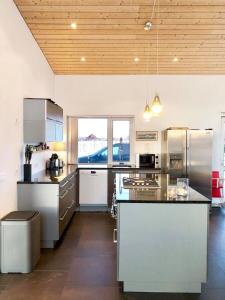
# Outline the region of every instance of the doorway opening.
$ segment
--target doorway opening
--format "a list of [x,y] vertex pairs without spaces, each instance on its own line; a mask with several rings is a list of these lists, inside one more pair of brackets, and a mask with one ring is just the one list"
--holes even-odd
[[[221,176],[224,180],[225,176],[225,113],[223,113],[221,119],[221,133],[222,143],[221,160]],[[224,193],[225,191],[225,186],[223,191]],[[225,195],[225,193],[222,194]]]
[[[225,113],[222,113],[221,116],[221,126],[220,133],[219,138],[220,136],[220,142],[219,142],[221,146],[220,155],[220,166],[218,172],[219,170],[219,179],[217,183],[217,184],[220,188],[219,187],[219,192],[217,190],[216,194],[218,192],[218,196],[216,196],[214,195],[212,199],[212,206],[216,207],[218,206],[220,207],[225,205],[224,200],[225,202],[225,184],[224,186],[225,180],[224,181],[225,175]],[[213,180],[212,183],[213,185]],[[215,185],[215,180],[214,183]]]

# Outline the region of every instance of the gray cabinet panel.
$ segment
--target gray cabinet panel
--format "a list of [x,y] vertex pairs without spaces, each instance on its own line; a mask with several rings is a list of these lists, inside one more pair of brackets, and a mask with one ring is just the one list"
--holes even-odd
[[75,174],[74,172],[67,176],[62,183],[58,184],[44,184],[38,183],[28,184],[18,184],[17,188],[18,196],[18,210],[35,210],[40,211],[41,215],[41,219],[42,233],[41,235],[42,245],[43,248],[53,248],[55,244],[60,238],[69,222],[72,216],[76,209],[76,202],[75,179]]
[[40,212],[41,216],[41,233],[42,247],[50,248],[54,247],[54,241],[59,240],[58,217],[58,202],[59,188],[57,184],[18,184],[17,188],[18,202],[18,210],[36,210]]
[[182,204],[118,203],[118,211],[117,230],[118,280],[123,281],[124,291],[137,292],[146,292],[201,293],[201,283],[205,283],[207,279],[207,248],[208,226],[208,204]]
[[55,140],[58,142],[63,141],[63,125],[64,124],[57,122],[55,124]]
[[46,130],[46,123],[45,121],[35,120],[24,120],[24,142],[27,143],[36,143],[47,140],[46,139],[46,134],[45,136]]
[[56,110],[56,116],[55,120],[61,123],[63,123],[63,110],[60,106],[56,105],[55,104]]
[[46,119],[46,100],[44,99],[24,99],[23,108],[24,120],[28,120],[32,121],[36,120],[43,121]]
[[49,101],[47,101],[46,104],[46,116],[47,118],[52,120],[56,120],[57,113],[56,109],[55,105],[56,106],[53,102]]
[[47,101],[46,104],[47,114],[47,118],[49,119],[53,119],[51,120],[57,121],[62,123],[63,121],[63,109],[58,105],[50,101]]
[[47,99],[24,99],[24,143],[31,143],[48,142],[63,141],[63,112],[62,108],[54,103]]
[[47,142],[53,142],[55,141],[56,131],[55,122],[52,120],[47,120],[46,122],[47,124],[46,129],[47,127],[46,134],[46,138]]

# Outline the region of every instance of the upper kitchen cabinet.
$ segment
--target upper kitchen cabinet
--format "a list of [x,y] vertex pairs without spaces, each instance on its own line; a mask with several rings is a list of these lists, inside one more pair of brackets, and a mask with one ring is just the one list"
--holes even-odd
[[54,142],[58,142],[63,141],[63,109],[59,106],[49,99],[43,99],[25,98],[24,101],[24,143]]

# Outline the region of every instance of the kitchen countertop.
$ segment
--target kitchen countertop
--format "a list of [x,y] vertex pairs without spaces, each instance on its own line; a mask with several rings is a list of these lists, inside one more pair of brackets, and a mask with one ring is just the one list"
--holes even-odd
[[21,184],[42,184],[40,183],[56,184],[61,182],[71,173],[77,170],[114,170],[120,172],[126,170],[130,170],[134,171],[136,170],[151,171],[149,172],[157,171],[161,171],[161,169],[159,168],[152,169],[146,168],[137,168],[136,166],[132,165],[128,167],[117,165],[116,166],[111,164],[101,165],[81,165],[77,164],[71,165],[73,164],[69,165],[65,165],[63,169],[55,170],[49,171],[51,170],[43,170],[37,173],[32,174],[32,180],[28,182],[29,181],[25,181],[21,180],[16,183]]
[[32,175],[32,180],[28,182],[26,181],[19,181],[16,183],[21,184],[58,184],[63,181],[66,177],[72,173],[77,170],[77,165],[68,165],[63,168],[64,169],[55,170],[49,171],[51,170],[44,170],[39,172]]
[[148,170],[152,171],[153,170],[157,171],[161,171],[161,168],[150,168],[136,167],[135,165],[129,164],[125,165],[115,164],[106,164],[100,165],[95,164],[91,165],[79,164],[78,163],[77,168],[82,170],[83,169],[105,169],[116,170],[120,169],[124,170]]
[[[176,196],[176,185],[172,185],[168,174],[143,174],[145,173],[139,174],[131,174],[121,173],[116,174],[116,201],[119,203],[172,203],[209,204],[211,203],[211,200],[207,198],[195,190],[189,187],[189,193],[188,197],[180,197]],[[123,177],[139,177],[137,176],[146,177],[150,177],[154,178],[154,176],[158,177],[160,188],[152,188],[148,190],[139,188],[125,188],[123,185]]]

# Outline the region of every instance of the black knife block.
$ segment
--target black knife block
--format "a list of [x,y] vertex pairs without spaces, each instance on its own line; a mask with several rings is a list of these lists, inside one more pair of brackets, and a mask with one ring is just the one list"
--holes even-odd
[[24,164],[24,181],[31,181],[32,177],[32,165],[30,164]]

